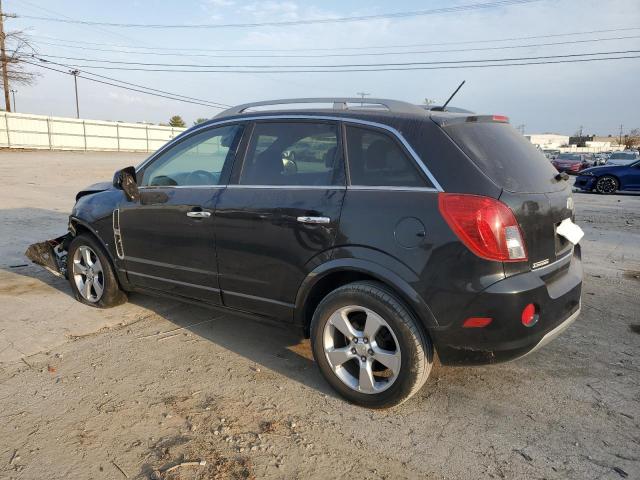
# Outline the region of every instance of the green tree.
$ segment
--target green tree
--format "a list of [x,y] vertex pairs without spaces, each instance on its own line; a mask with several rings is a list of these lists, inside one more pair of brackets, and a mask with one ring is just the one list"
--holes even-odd
[[197,118],[194,122],[193,124],[194,126],[202,123],[208,120],[207,118]]
[[180,115],[175,115],[171,117],[169,121],[169,125],[173,127],[178,127],[182,128],[186,127],[186,124]]

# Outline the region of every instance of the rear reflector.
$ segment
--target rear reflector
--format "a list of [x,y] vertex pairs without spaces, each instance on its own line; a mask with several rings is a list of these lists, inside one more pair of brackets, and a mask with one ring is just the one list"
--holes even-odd
[[520,228],[511,209],[501,202],[493,198],[474,195],[439,193],[439,209],[449,226],[462,242],[477,256],[490,260],[506,262],[512,262],[527,261],[526,249]]
[[481,328],[485,327],[491,323],[493,319],[489,317],[473,317],[466,319],[463,323],[463,328]]
[[527,327],[533,326],[538,320],[538,316],[536,312],[536,308],[534,304],[529,304],[522,310],[521,320],[523,325]]

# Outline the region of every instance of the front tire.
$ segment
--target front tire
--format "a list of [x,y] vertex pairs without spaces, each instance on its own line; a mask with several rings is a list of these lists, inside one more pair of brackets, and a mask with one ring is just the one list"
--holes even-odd
[[612,194],[616,192],[619,188],[619,184],[618,180],[614,177],[609,175],[606,175],[599,178],[596,182],[595,191],[601,194]]
[[402,301],[378,282],[355,282],[339,288],[328,294],[317,307],[311,323],[311,341],[314,357],[324,377],[336,391],[350,402],[369,408],[388,408],[404,402],[419,390],[427,380],[433,361],[433,349],[430,341]]
[[75,298],[81,303],[98,308],[109,308],[127,302],[127,295],[120,289],[110,261],[103,248],[95,238],[87,234],[81,234],[74,238],[69,246],[67,258],[67,269],[69,282]]

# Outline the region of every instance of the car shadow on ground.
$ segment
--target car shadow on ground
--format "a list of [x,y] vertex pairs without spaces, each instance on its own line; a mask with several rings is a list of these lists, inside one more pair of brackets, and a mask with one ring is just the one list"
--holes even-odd
[[[255,364],[255,368],[269,369],[329,396],[336,396],[324,380],[315,365],[308,340],[303,339],[301,330],[295,326],[271,320],[257,318],[222,308],[209,308],[160,297],[133,292],[129,294],[128,304],[107,311],[111,314],[121,308],[124,313],[132,304],[141,308],[134,318],[149,318],[149,311],[174,324],[170,326],[163,324],[152,334],[150,340],[155,340],[181,332],[188,331],[227,350],[242,356]],[[1,288],[20,293],[20,283],[28,284],[32,292],[34,282],[42,282],[42,286],[49,289],[50,295],[63,294],[73,298],[73,293],[66,279],[55,276],[41,267],[32,264],[25,258],[23,264],[15,268],[2,266],[0,268],[13,275],[2,274],[8,284]],[[134,337],[131,342],[136,342],[135,349],[140,347],[138,337]],[[78,303],[76,308],[81,309],[93,308]],[[132,319],[130,312],[126,312],[129,325]],[[51,319],[59,322],[65,319]]]

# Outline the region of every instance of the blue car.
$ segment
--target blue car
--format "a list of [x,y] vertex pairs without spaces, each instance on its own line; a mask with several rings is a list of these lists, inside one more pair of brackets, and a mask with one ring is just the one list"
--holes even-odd
[[588,168],[580,172],[575,182],[575,187],[579,188],[585,191],[595,191],[602,194],[611,194],[617,191],[640,191],[640,160],[624,165],[607,165]]

